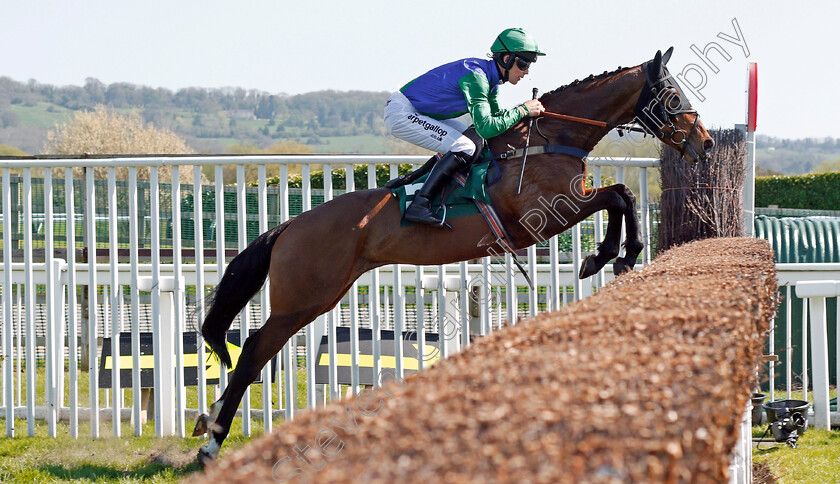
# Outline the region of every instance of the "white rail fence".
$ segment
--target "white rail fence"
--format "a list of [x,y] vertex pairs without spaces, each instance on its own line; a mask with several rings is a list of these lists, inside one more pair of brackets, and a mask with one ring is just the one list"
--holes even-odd
[[[803,391],[802,399],[813,402],[809,414],[810,423],[818,428],[840,427],[840,412],[831,410],[829,403],[829,386],[840,388],[840,263],[792,263],[777,265],[778,276],[783,305],[773,331],[769,335],[769,354],[778,357],[778,362],[771,360],[763,370],[767,377],[768,396],[771,401],[780,398],[792,399],[794,391]],[[835,309],[834,317],[829,319],[826,304],[831,303]],[[780,369],[783,374],[781,382],[776,379]],[[794,308],[799,309],[800,317],[795,317]],[[776,394],[778,388],[782,388],[781,396]],[[833,343],[829,337],[833,331],[834,337]],[[830,376],[831,372],[835,378],[832,383]],[[778,341],[777,334],[785,339]],[[832,353],[834,365],[830,366]]]
[[[355,190],[354,167],[366,166],[368,187],[376,184],[376,165],[386,165],[393,178],[399,164],[420,164],[425,158],[401,156],[335,156],[158,157],[91,160],[50,160],[2,161],[2,263],[0,267],[2,374],[0,418],[4,418],[7,436],[15,436],[14,417],[26,419],[27,435],[35,435],[35,420],[46,420],[49,436],[68,431],[71,436],[101,436],[101,422],[117,437],[129,421],[132,434],[141,435],[146,410],[155,408],[155,435],[186,435],[196,414],[205,410],[226,384],[224,374],[208,395],[208,355],[198,334],[194,353],[185,353],[183,334],[193,332],[203,319],[201,299],[214,286],[234,252],[244,248],[252,237],[291,217],[290,195],[299,193],[302,211],[312,207],[314,198],[329,200],[338,194],[331,177],[325,177],[323,190],[313,190],[310,176],[316,166],[328,173],[343,168],[348,191]],[[411,360],[396,344],[393,358],[383,355],[379,331],[416,332],[417,348],[426,348],[426,338],[441,332],[439,353],[443,359],[478,337],[517,320],[586,296],[611,279],[611,267],[583,282],[575,277],[587,251],[581,239],[603,239],[603,215],[596,214],[583,231],[580,225],[571,230],[570,254],[564,259],[560,237],[551,238],[546,248],[527,248],[524,261],[537,289],[530,290],[521,274],[511,268],[510,257],[431,267],[388,265],[363,275],[337,308],[310,324],[286,345],[274,365],[266,365],[255,403],[247,392],[241,406],[242,432],[250,436],[253,421],[261,421],[265,431],[271,431],[273,418],[294,418],[295,413],[340,395],[338,366],[350,366],[349,392],[361,387],[360,368],[372,367],[374,376],[390,366],[398,375],[425,364],[423,356]],[[639,180],[638,198],[645,249],[639,264],[649,261],[651,229],[647,170],[658,165],[656,159],[590,160],[595,186],[601,186],[601,167],[613,166],[615,182],[624,182],[626,174]],[[840,280],[838,264],[809,264],[807,268],[779,265],[783,296],[800,280]],[[233,327],[242,341],[269,316],[266,288],[243,311]],[[322,335],[329,334],[329,386],[314,383],[318,344]],[[101,385],[99,374],[105,337],[110,339],[110,385]],[[350,327],[350,354],[340,356],[334,346],[337,327]],[[108,181],[103,189],[107,207],[100,209],[93,168],[106,168]],[[152,366],[154,371],[154,398],[147,406],[148,391],[137,368]],[[360,354],[359,328],[373,330],[371,355]],[[290,165],[300,165],[302,189],[289,188],[288,175]],[[153,334],[153,354],[140,354],[141,334]],[[246,187],[245,166],[257,166],[257,188]],[[130,335],[131,354],[120,357],[120,332]],[[223,167],[236,165],[236,184],[225,185]],[[43,170],[43,193],[35,193],[33,171]],[[202,221],[189,237],[182,234],[184,220]],[[180,166],[192,167],[193,183],[182,185]],[[20,184],[19,209],[12,201],[12,180]],[[192,213],[171,201],[192,197]],[[800,325],[806,346],[807,320],[792,323],[789,316],[783,324]],[[121,381],[120,367],[130,367],[130,386]],[[138,167],[149,167],[149,182],[138,180]],[[235,200],[235,211],[225,210],[225,192]],[[186,385],[186,369],[195,372],[196,386]],[[256,215],[246,209],[248,197],[257,199]],[[202,185],[202,174],[214,174],[213,186]],[[268,175],[279,176],[277,188],[267,188]],[[86,168],[84,179],[74,179],[73,169]],[[127,169],[127,180],[117,181],[117,169]],[[227,232],[233,228],[237,236],[232,248]],[[787,392],[793,384],[788,363]],[[808,389],[806,352],[803,375]],[[22,240],[12,239],[22,226]],[[75,254],[85,247],[88,257]],[[32,205],[44,205],[41,214]]]
[[[36,419],[46,419],[49,435],[57,435],[59,420],[69,420],[69,434],[78,437],[81,421],[89,421],[89,435],[99,437],[101,421],[110,421],[110,433],[119,437],[124,423],[130,420],[134,435],[142,434],[145,409],[155,407],[155,433],[184,435],[196,412],[204,411],[226,383],[222,374],[215,392],[190,391],[188,406],[184,369],[195,367],[198,389],[206,388],[208,355],[198,334],[195,353],[184,356],[183,333],[195,330],[202,319],[201,298],[215,285],[233,253],[246,247],[255,217],[259,234],[290,217],[289,164],[301,166],[301,211],[311,208],[315,194],[325,201],[336,196],[331,177],[325,177],[323,191],[313,190],[310,177],[315,166],[327,173],[343,168],[348,191],[354,190],[354,166],[366,165],[368,186],[376,185],[376,165],[386,165],[393,178],[399,164],[421,164],[426,158],[406,156],[335,156],[278,156],[76,159],[1,161],[3,263],[0,267],[2,318],[2,412],[9,437],[15,434],[13,416],[27,419],[27,435],[34,435]],[[548,242],[548,254],[538,260],[536,247],[527,249],[526,265],[538,288],[529,290],[523,276],[511,270],[510,255],[505,262],[489,259],[437,267],[386,266],[363,275],[336,309],[305,328],[283,349],[273,384],[270,364],[263,370],[260,409],[254,409],[248,392],[241,405],[243,432],[249,436],[252,418],[262,419],[265,430],[271,430],[272,418],[263,418],[263,409],[272,409],[271,415],[292,418],[297,410],[298,372],[305,381],[305,409],[324,401],[325,386],[313,383],[319,337],[349,325],[352,343],[350,392],[359,390],[358,329],[365,326],[374,330],[373,370],[383,368],[377,330],[415,331],[421,349],[427,333],[442,331],[440,322],[452,321],[459,330],[459,338],[442,338],[441,357],[446,357],[475,335],[487,334],[522,315],[533,315],[585,296],[610,279],[610,270],[582,282],[575,277],[584,253],[580,225],[572,231],[572,264],[559,260],[558,236]],[[637,159],[615,162],[592,160],[595,184],[600,186],[600,166],[618,164],[615,177],[621,183],[626,169],[639,171],[643,238],[650,239],[646,169],[656,166],[656,159]],[[232,329],[239,331],[241,342],[269,316],[265,289],[242,312]],[[110,338],[110,388],[102,389],[100,374],[104,338]],[[143,402],[148,395],[137,368],[153,366],[155,387],[153,402]],[[205,223],[199,223],[187,245],[199,250],[184,250],[183,224],[177,220],[209,221],[209,239]],[[338,397],[336,353],[330,352],[330,397]],[[153,355],[140,354],[141,332],[153,334]],[[257,188],[246,187],[245,166],[257,166]],[[401,376],[406,368],[400,345],[395,346],[394,370]],[[120,333],[130,333],[131,354],[120,358]],[[226,187],[223,167],[236,165],[236,183]],[[603,238],[603,219],[597,214],[590,238]],[[245,200],[256,192],[258,214],[247,213]],[[161,368],[174,369],[174,392],[159,385],[170,376]],[[193,184],[181,185],[182,166],[192,167]],[[225,210],[225,192],[235,193],[235,214]],[[107,172],[107,184],[102,189],[93,176],[96,168]],[[232,251],[227,250],[232,223],[238,237]],[[131,367],[130,386],[121,381],[121,368]],[[215,179],[212,187],[202,186],[202,176],[211,171]],[[181,200],[192,195],[192,214],[182,210]],[[279,177],[277,188],[267,189],[268,173]],[[138,179],[139,167],[148,167],[148,182]],[[117,169],[127,170],[127,180],[117,180]],[[84,169],[84,179],[74,179],[74,170]],[[214,215],[204,214],[209,202],[215,209]],[[44,179],[40,191],[33,171]],[[648,248],[642,256],[642,264],[651,256]],[[469,307],[470,294],[480,302]],[[13,183],[21,194],[13,200]],[[160,410],[174,408],[172,418]],[[160,350],[169,343],[172,351]],[[273,203],[269,215],[269,192]]]

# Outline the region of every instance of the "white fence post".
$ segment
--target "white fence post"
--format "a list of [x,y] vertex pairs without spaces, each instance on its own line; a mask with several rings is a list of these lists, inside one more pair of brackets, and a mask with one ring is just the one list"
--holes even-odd
[[160,423],[155,425],[157,436],[170,436],[176,434],[175,415],[176,392],[175,372],[175,312],[174,295],[177,287],[182,287],[186,284],[183,279],[176,284],[175,277],[160,277],[157,281],[152,277],[139,277],[137,290],[149,292],[157,285],[160,292],[160,312],[159,337],[154,339],[153,353],[157,356],[155,372],[158,376],[155,382],[155,417]]
[[825,304],[825,297],[840,297],[840,281],[802,281],[796,283],[796,295],[801,298],[808,298],[811,313],[810,326],[813,381],[811,382],[813,387],[815,427],[821,429],[830,429],[829,395],[828,347],[827,326]]
[[[438,275],[423,275],[422,280],[422,287],[423,291],[439,290],[439,299],[442,305],[438,312],[438,329],[440,350],[442,358],[448,358],[461,350],[462,331],[469,331],[460,315],[462,314],[458,306],[457,297],[460,291],[462,282],[460,276],[444,276],[442,285]],[[444,297],[440,298],[441,293]]]
[[729,484],[752,484],[752,404],[748,398],[746,409],[739,427],[739,436],[730,458],[730,475]]
[[15,406],[13,361],[13,337],[14,329],[12,305],[12,234],[11,183],[11,171],[4,167],[2,179],[3,231],[3,254],[4,272],[2,292],[3,314],[3,346],[2,352],[3,382],[4,386],[3,390],[5,409],[6,437],[14,437],[14,406]]
[[45,268],[48,272],[47,280],[51,294],[47,294],[50,316],[47,321],[48,327],[46,332],[47,340],[47,347],[51,353],[46,355],[45,383],[47,399],[46,406],[50,437],[57,437],[56,426],[63,401],[64,355],[64,330],[63,319],[64,297],[64,285],[61,281],[61,272],[66,269],[66,262],[62,259],[53,259],[51,264]]

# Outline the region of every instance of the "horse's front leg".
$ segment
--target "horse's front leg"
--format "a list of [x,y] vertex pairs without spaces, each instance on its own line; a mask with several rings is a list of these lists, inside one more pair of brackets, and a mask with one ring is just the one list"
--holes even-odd
[[625,229],[625,256],[617,258],[613,266],[614,274],[618,275],[622,273],[633,269],[639,255],[642,251],[644,247],[644,243],[641,238],[640,225],[636,210],[636,199],[632,191],[625,184],[617,184],[603,188],[617,193],[621,196],[625,203],[624,213]]
[[589,201],[580,207],[582,218],[586,218],[590,215],[601,210],[608,210],[608,227],[603,241],[598,245],[597,252],[586,257],[581,265],[578,278],[584,279],[597,273],[612,259],[618,256],[620,250],[621,228],[625,210],[625,203],[623,197],[615,191],[601,188],[593,190],[596,195],[586,194]]

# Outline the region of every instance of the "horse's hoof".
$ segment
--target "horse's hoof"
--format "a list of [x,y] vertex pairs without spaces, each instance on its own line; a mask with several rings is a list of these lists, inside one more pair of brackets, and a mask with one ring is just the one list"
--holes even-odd
[[209,416],[206,414],[201,414],[198,418],[194,429],[192,435],[194,437],[203,435],[207,433],[208,429],[207,423]]
[[579,279],[584,279],[593,275],[597,273],[603,267],[601,266],[599,267],[596,260],[595,261],[596,255],[594,254],[589,254],[584,260],[581,266],[579,273]]
[[633,265],[626,262],[626,260],[622,258],[617,258],[613,265],[613,271],[615,276],[618,276],[633,269]]
[[200,468],[204,469],[208,465],[214,461],[214,458],[206,451],[203,448],[198,451],[196,458],[196,461]]

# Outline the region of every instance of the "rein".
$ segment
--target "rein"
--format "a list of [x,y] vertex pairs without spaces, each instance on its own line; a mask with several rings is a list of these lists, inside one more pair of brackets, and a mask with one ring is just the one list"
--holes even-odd
[[[560,153],[585,158],[589,155],[588,151],[576,147],[550,144],[550,140],[540,130],[539,122],[540,118],[551,118],[617,130],[620,137],[624,131],[639,132],[655,136],[657,130],[662,138],[669,138],[675,145],[681,145],[680,158],[689,146],[687,141],[695,133],[699,120],[699,115],[683,96],[677,97],[680,103],[676,110],[666,105],[660,95],[665,89],[672,88],[679,96],[680,92],[663,63],[652,64],[652,61],[641,65],[645,78],[645,83],[634,110],[635,120],[630,123],[620,124],[546,111],[539,117],[529,119],[524,149],[516,149],[509,144],[509,151],[499,155],[499,159],[523,158],[522,166],[520,170],[520,189],[525,160],[529,152],[536,154],[545,153]],[[695,119],[688,133],[676,127],[673,119],[680,114],[695,114]],[[537,132],[548,144],[530,148],[531,125],[535,125]],[[659,66],[660,73],[651,74],[651,65]],[[652,119],[660,125],[655,129],[648,124]],[[671,132],[666,134],[663,129],[670,126]],[[670,58],[670,49],[665,55]]]
[[618,124],[584,118],[580,117],[545,111],[542,116],[570,121],[613,129],[617,129],[620,131],[630,131],[641,132],[646,134],[650,134],[648,131],[640,127],[626,124]]
[[[529,128],[526,138],[525,148],[519,149],[515,149],[509,145],[510,150],[499,155],[499,159],[510,159],[522,157],[523,161],[522,171],[524,171],[524,161],[529,153],[536,154],[565,154],[574,156],[580,158],[587,158],[591,152],[581,148],[570,146],[549,144],[533,147],[529,147],[530,130]],[[546,111],[543,111],[542,116],[550,118],[560,119],[570,121],[618,130],[620,136],[623,136],[623,131],[634,131],[649,134],[647,130],[639,127],[625,124],[617,124]],[[535,121],[537,131],[548,143],[548,139],[541,131],[538,122],[541,118],[532,118],[531,121]]]

